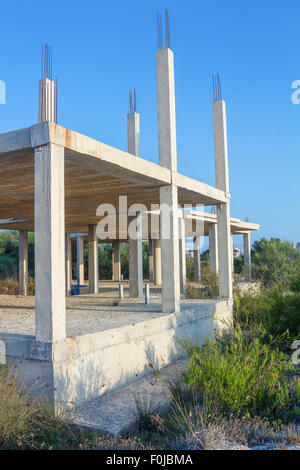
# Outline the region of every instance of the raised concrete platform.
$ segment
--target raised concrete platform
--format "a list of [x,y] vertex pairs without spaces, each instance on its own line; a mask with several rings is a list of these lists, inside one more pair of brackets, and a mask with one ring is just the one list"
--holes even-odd
[[[216,330],[224,329],[231,319],[231,305],[229,301],[215,300],[186,300],[181,303],[181,313],[162,314],[160,297],[153,298],[150,307],[134,299],[125,299],[117,305],[112,305],[111,300],[95,295],[68,298],[67,323],[68,337],[64,340],[51,343],[36,341],[34,335],[34,298],[15,298],[16,305],[4,306],[0,299],[0,340],[5,343],[6,363],[17,365],[20,375],[25,377],[27,383],[33,383],[40,378],[35,387],[36,393],[49,395],[58,410],[89,400],[133,382],[149,373],[149,362],[159,369],[183,356],[183,351],[176,339],[190,339],[201,342],[207,337],[213,337]],[[7,327],[9,315],[12,316],[11,328]],[[16,322],[18,314],[23,318],[22,322]],[[23,300],[23,309],[20,308]]]

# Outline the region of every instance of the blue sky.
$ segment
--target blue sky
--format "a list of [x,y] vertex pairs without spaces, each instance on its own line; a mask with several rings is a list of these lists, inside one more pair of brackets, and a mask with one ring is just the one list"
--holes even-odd
[[[230,180],[232,199],[231,214],[236,217],[246,218],[261,224],[261,230],[252,239],[275,236],[293,241],[300,241],[300,220],[297,213],[300,203],[299,177],[300,173],[300,105],[293,105],[291,83],[300,78],[300,34],[299,19],[300,5],[298,0],[254,0],[250,2],[234,0],[208,2],[194,1],[90,1],[1,1],[0,14],[0,79],[7,83],[7,105],[0,105],[0,132],[26,127],[37,121],[38,80],[40,76],[41,43],[47,41],[54,48],[54,74],[59,78],[59,124],[120,148],[126,150],[126,115],[128,111],[128,92],[130,87],[136,87],[138,110],[141,114],[141,155],[154,162],[158,162],[155,67],[156,31],[156,11],[169,8],[171,28],[171,46],[175,54],[175,70],[178,159],[179,172],[214,185],[211,73],[219,72],[221,78],[224,98],[227,104]],[[241,246],[239,238],[235,237],[235,246]]]

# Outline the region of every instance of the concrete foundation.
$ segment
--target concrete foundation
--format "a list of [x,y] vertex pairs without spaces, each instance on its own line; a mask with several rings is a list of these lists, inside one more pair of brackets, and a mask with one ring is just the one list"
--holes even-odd
[[0,334],[0,339],[5,342],[7,364],[17,364],[19,373],[25,376],[27,383],[32,383],[40,376],[37,393],[45,393],[54,402],[57,412],[102,394],[107,391],[116,389],[152,372],[149,366],[149,362],[156,368],[160,368],[177,359],[184,356],[184,352],[174,338],[189,339],[202,343],[206,337],[212,337],[216,332],[225,329],[231,318],[231,305],[224,301],[206,301],[193,300],[182,303],[181,313],[157,316],[155,312],[161,310],[161,304],[140,305],[138,309],[152,312],[153,318],[148,320],[98,332],[71,337],[51,343],[35,341],[32,337],[24,336],[14,337]]

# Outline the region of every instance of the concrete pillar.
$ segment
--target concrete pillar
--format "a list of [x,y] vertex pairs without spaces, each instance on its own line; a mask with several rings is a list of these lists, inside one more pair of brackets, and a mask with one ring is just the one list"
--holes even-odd
[[[166,313],[180,312],[180,285],[179,262],[178,224],[178,192],[177,187],[173,185],[160,187],[161,222],[161,231],[162,285],[162,311]],[[170,207],[169,216],[165,214],[164,206]]]
[[231,253],[232,259],[231,257],[232,263],[232,273],[234,276],[234,247],[233,236],[231,233]]
[[88,265],[89,287],[89,292],[96,295],[99,291],[98,265],[98,239],[96,233],[96,225],[89,225],[88,228]]
[[173,171],[177,171],[177,160],[176,137],[176,123],[175,100],[174,60],[174,53],[168,48],[167,48],[156,51],[156,67],[157,89],[158,124],[159,161],[159,164]]
[[68,232],[65,236],[65,269],[66,275],[65,273],[66,281],[66,294],[68,297],[71,293],[72,277],[72,240],[69,233]]
[[128,240],[129,248],[129,293],[130,297],[137,298],[143,298],[143,261],[142,238],[142,214],[138,213],[135,219],[129,217],[130,222],[136,222],[136,230],[135,239],[129,236]]
[[201,260],[200,241],[200,237],[194,237],[194,242],[193,240],[194,245],[193,249],[194,267],[194,281],[198,282],[201,281]]
[[154,281],[156,285],[161,285],[162,281],[162,277],[161,256],[161,240],[159,239],[155,239],[154,242],[154,266],[155,272]]
[[55,85],[53,81],[48,78],[46,78],[39,81],[39,101],[38,122],[47,121],[54,122],[55,118]]
[[215,157],[216,183],[216,187],[226,193],[228,202],[221,204],[217,206],[217,228],[219,271],[219,294],[220,298],[232,299],[232,259],[231,238],[230,215],[230,201],[229,186],[228,163],[227,135],[226,118],[226,108],[224,100],[214,100],[213,105],[214,143]]
[[179,217],[178,221],[179,225],[179,254],[180,276],[180,288],[181,294],[185,294],[186,282],[186,253],[185,232],[185,221],[183,217]]
[[40,341],[51,342],[65,339],[66,335],[65,310],[65,251],[64,182],[64,148],[54,144],[49,144],[35,149],[35,292],[36,314],[36,340]]
[[128,143],[128,153],[130,153],[137,156],[140,156],[140,124],[139,113],[133,112],[132,113],[128,113],[127,117]]
[[27,231],[20,231],[19,234],[19,291],[20,295],[28,296],[28,235]]
[[249,280],[251,280],[251,239],[250,241],[251,233],[249,232],[243,234],[244,257],[244,265],[245,271],[248,275],[249,276]]
[[154,281],[154,240],[150,239],[149,240],[149,281],[153,283]]
[[113,277],[114,281],[120,281],[121,279],[121,268],[120,249],[120,242],[119,240],[115,240],[112,244],[112,263]]
[[84,285],[84,241],[82,236],[78,236],[77,239],[77,284],[80,285]]
[[210,268],[210,272],[213,272],[218,273],[218,251],[217,230],[217,224],[210,224],[209,227],[209,252]]

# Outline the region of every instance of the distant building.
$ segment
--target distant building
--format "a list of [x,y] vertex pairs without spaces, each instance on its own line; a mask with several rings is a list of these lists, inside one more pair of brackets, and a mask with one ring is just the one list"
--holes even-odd
[[240,257],[242,253],[241,250],[242,249],[237,248],[233,248],[233,257],[236,258]]

